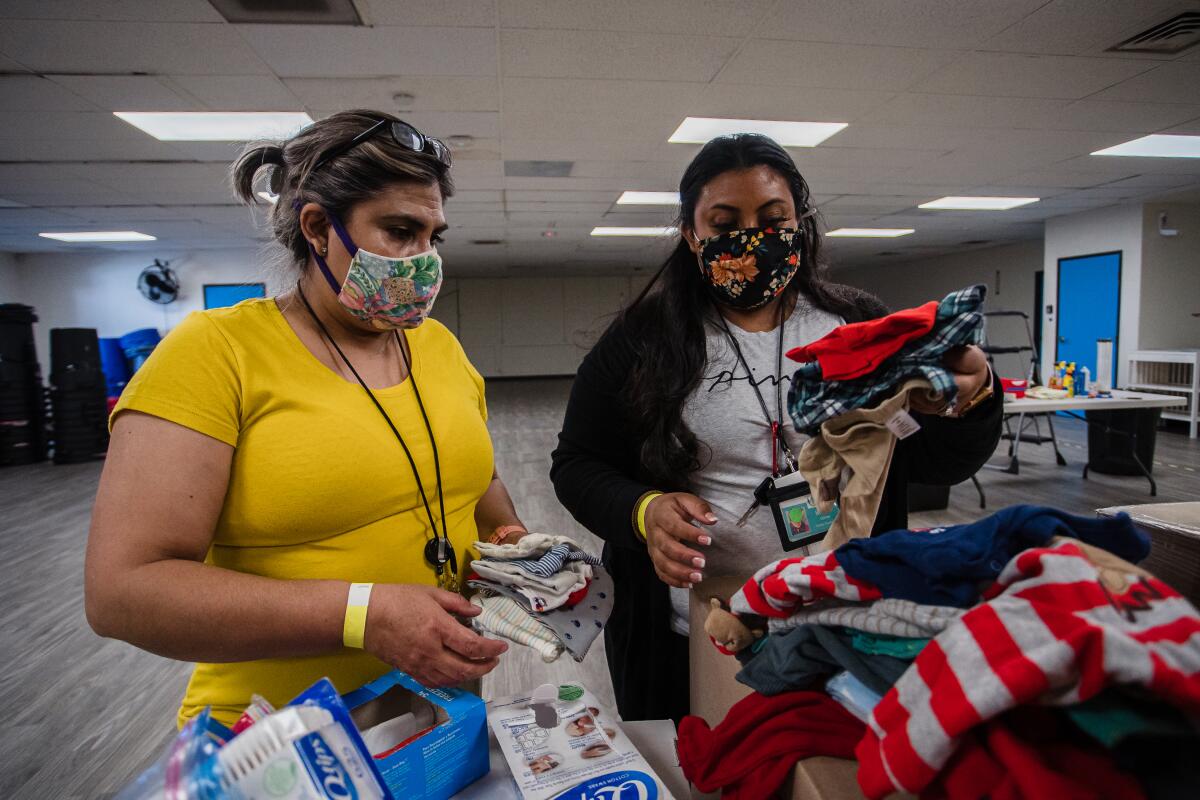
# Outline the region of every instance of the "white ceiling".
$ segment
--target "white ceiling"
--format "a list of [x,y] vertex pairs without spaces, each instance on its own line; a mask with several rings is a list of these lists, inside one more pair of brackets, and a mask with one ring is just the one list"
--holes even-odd
[[[1147,133],[1200,133],[1200,47],[1174,57],[1108,53],[1106,48],[1182,10],[1200,9],[1200,0],[446,0],[354,0],[367,27],[229,25],[203,0],[5,0],[0,5],[0,251],[80,250],[36,237],[41,229],[136,229],[159,237],[157,244],[94,246],[144,250],[259,246],[262,214],[234,205],[225,180],[235,144],[159,142],[111,116],[114,110],[306,110],[315,118],[349,106],[394,111],[435,136],[471,135],[475,145],[455,153],[458,194],[447,207],[453,230],[443,250],[457,274],[648,268],[670,247],[655,240],[589,238],[593,225],[658,225],[669,221],[669,209],[613,205],[622,190],[671,190],[697,146],[666,144],[668,136],[687,115],[847,122],[850,126],[817,148],[791,150],[817,197],[828,227],[916,227],[917,234],[889,241],[839,240],[829,248],[836,265],[897,260],[1038,237],[1047,217],[1200,190],[1200,160],[1091,157],[1088,153]],[[916,205],[946,194],[1038,195],[1043,201],[1007,213],[923,212]],[[503,160],[573,160],[568,178],[506,178]],[[400,91],[416,96],[410,108],[398,110],[392,97]],[[503,239],[504,245],[473,245],[476,239]]]

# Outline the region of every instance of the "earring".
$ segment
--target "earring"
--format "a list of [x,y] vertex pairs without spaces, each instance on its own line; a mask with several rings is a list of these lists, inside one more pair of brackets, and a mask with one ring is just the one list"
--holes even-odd
[[320,252],[323,257],[327,255],[328,249],[328,247],[322,247],[320,251]]

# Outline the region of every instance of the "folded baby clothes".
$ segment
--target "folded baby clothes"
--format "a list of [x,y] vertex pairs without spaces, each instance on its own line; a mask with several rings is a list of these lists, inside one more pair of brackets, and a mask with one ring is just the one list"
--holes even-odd
[[[825,538],[814,546],[817,551],[833,549],[854,538],[870,536],[875,520],[898,436],[890,425],[906,416],[913,396],[937,398],[927,380],[916,379],[905,382],[898,391],[872,408],[855,409],[822,424],[818,432],[804,443],[798,458],[799,468],[805,479],[814,490],[816,504],[820,513],[829,513],[837,502],[840,510]],[[913,424],[910,416],[905,422]]]
[[554,601],[546,607],[556,607],[563,604],[570,594],[586,586],[586,581],[594,575],[592,566],[583,562],[570,562],[564,565],[562,570],[546,576],[535,575],[510,562],[488,559],[478,559],[471,562],[471,567],[480,577],[535,592]]
[[535,611],[526,596],[512,588],[499,583],[475,578],[469,579],[467,585],[483,594],[491,593],[512,599],[522,610],[551,631],[576,661],[582,661],[609,618],[613,608],[613,585],[611,577],[603,567],[593,567],[593,576],[586,588],[586,594],[581,601],[571,606],[564,605],[542,612]]
[[489,633],[532,648],[539,653],[545,662],[554,662],[564,650],[564,646],[550,630],[535,619],[510,598],[496,595],[490,596],[480,593],[471,598],[472,603],[482,609],[480,614],[472,619],[473,628],[482,633]]
[[901,637],[928,638],[935,636],[964,613],[964,609],[950,606],[924,605],[896,598],[885,598],[870,602],[858,603],[830,600],[818,602],[798,610],[786,618],[768,620],[769,633],[785,631],[803,624],[815,624],[841,627],[864,632]]
[[789,351],[787,356],[797,362],[818,361],[824,380],[844,380],[859,377],[872,371],[902,348],[906,343],[930,333],[936,319],[939,306],[938,301],[931,301],[923,305],[894,313],[884,317],[840,326],[816,341]]
[[982,306],[986,292],[984,285],[975,285],[950,294],[939,303],[934,327],[928,334],[908,343],[898,352],[869,373],[847,380],[829,380],[824,377],[819,362],[803,363],[792,377],[788,394],[788,409],[797,431],[811,434],[824,422],[854,409],[873,406],[906,379],[920,377],[928,381],[934,392],[949,402],[954,402],[957,391],[953,376],[941,363],[945,354],[955,347],[981,343],[983,330]]
[[540,556],[554,546],[560,544],[565,544],[578,548],[577,544],[573,540],[566,536],[537,533],[527,533],[514,543],[495,544],[479,541],[475,542],[475,547],[482,557],[504,559],[535,558]]
[[515,559],[487,557],[483,560],[489,563],[501,561],[506,565],[519,568],[533,575],[541,577],[549,577],[559,572],[570,562],[581,562],[591,565],[599,566],[603,563],[599,558],[565,543],[555,545],[536,558],[519,558]]

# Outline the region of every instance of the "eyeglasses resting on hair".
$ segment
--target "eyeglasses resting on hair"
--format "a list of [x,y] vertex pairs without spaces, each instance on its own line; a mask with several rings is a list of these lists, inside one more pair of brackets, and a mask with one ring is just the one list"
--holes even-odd
[[373,125],[346,142],[332,147],[321,154],[308,174],[315,172],[331,161],[384,131],[388,131],[396,144],[405,149],[432,155],[448,169],[451,165],[451,156],[449,148],[439,139],[426,136],[406,122],[381,119]]

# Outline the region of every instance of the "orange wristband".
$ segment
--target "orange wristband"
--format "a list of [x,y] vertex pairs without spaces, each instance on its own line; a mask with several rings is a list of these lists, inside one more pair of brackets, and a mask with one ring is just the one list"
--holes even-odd
[[488,544],[502,544],[509,535],[517,532],[524,533],[528,533],[527,529],[521,525],[511,524],[502,526],[494,530],[488,540]]

